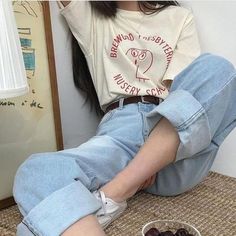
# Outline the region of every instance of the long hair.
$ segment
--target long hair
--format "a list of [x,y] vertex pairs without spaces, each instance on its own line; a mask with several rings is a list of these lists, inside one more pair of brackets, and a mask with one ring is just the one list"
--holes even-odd
[[[86,98],[85,102],[89,101],[91,109],[95,109],[96,113],[99,115],[103,115],[103,112],[100,107],[99,101],[97,95],[88,67],[86,59],[77,41],[72,34],[72,58],[73,76],[75,85],[78,89],[82,90],[85,94]],[[139,7],[142,12],[146,14],[151,14],[160,11],[171,5],[178,6],[180,4],[176,1],[138,1]],[[92,8],[100,14],[106,17],[110,18],[116,16],[117,9],[117,5],[115,1],[91,1],[90,3]],[[161,6],[156,7],[157,3]]]

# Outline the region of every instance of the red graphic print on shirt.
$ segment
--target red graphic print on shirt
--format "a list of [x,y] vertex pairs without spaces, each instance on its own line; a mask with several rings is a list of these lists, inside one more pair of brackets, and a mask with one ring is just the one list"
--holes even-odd
[[153,63],[153,55],[151,51],[146,49],[131,48],[127,50],[126,54],[131,61],[133,62],[136,67],[135,76],[139,81],[141,81],[145,82],[147,80],[151,80],[143,75],[149,70]]
[[[116,61],[119,65],[113,70],[112,79],[114,82],[115,87],[121,89],[123,93],[134,96],[148,95],[161,97],[166,95],[167,90],[161,83],[163,77],[173,57],[173,48],[161,35],[143,35],[139,34],[138,36],[131,33],[125,34],[117,34],[113,39],[109,48],[109,55],[111,59]],[[126,70],[122,70],[121,67],[126,68]],[[114,92],[119,94],[119,90]],[[133,65],[129,67],[126,65]]]

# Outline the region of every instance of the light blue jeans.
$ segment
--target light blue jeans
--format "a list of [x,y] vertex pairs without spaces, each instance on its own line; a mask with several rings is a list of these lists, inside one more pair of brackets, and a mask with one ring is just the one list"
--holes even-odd
[[223,58],[209,54],[203,54],[192,63],[175,78],[170,90],[170,95],[158,106],[146,103],[140,103],[123,106],[123,99],[121,99],[119,108],[108,112],[102,119],[95,136],[85,143],[76,148],[52,153],[43,153],[33,155],[20,166],[16,174],[14,186],[14,196],[20,210],[24,217],[23,221],[18,227],[17,236],[35,235],[40,236],[58,236],[71,225],[83,217],[96,212],[101,206],[91,192],[99,188],[109,181],[131,161],[144,143],[153,128],[163,116],[169,120],[178,132],[181,142],[177,152],[176,161],[163,169],[158,174],[155,183],[145,191],[155,194],[166,196],[173,196],[184,192],[190,189],[200,182],[208,173],[220,145],[225,138],[236,125],[236,71],[233,65]]

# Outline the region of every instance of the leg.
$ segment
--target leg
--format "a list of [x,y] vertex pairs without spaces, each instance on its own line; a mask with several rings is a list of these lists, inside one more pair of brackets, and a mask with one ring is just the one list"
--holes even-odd
[[[100,202],[92,195],[91,191],[93,191],[103,184],[127,164],[129,157],[125,151],[114,145],[113,141],[106,137],[95,137],[88,142],[82,145],[78,148],[56,153],[38,154],[34,155],[21,166],[17,173],[14,188],[14,196],[24,217],[23,223],[37,235],[58,235],[78,220],[88,215],[96,212],[101,206]],[[109,154],[115,150],[116,154],[109,158],[104,152],[104,147]],[[116,165],[113,164],[116,160]]]
[[[141,115],[137,114],[137,106],[131,106],[134,108],[126,109],[119,109],[118,114],[112,114],[113,119],[109,118],[110,114],[106,115],[100,125],[96,136],[84,144],[77,148],[66,150],[61,152],[38,154],[32,155],[18,170],[15,178],[14,189],[14,196],[20,210],[24,217],[23,221],[18,228],[18,235],[26,236],[26,229],[36,235],[42,236],[52,236],[59,235],[71,226],[71,231],[80,224],[79,220],[89,215],[93,214],[101,207],[100,203],[91,192],[97,189],[111,179],[127,165],[143,141],[142,132],[138,135],[130,132],[139,126],[142,119]],[[133,122],[128,122],[126,126],[117,125],[125,122],[129,117]],[[126,112],[130,113],[127,118]]]
[[22,224],[18,225],[17,235],[22,236],[29,235],[24,232],[32,232],[32,235],[42,236],[43,235],[59,235],[71,225],[80,219],[90,214],[94,213],[100,208],[100,204],[97,200],[91,193],[89,189],[94,183],[89,175],[79,166],[71,155],[61,152],[57,153],[39,154],[34,155],[19,168],[14,185],[14,196],[20,210],[24,217]]
[[63,236],[82,236],[86,235],[97,236],[105,236],[105,234],[97,220],[95,216],[94,215],[90,215],[83,218],[74,224],[65,231],[62,235]]
[[[157,134],[156,136],[150,135],[151,140],[146,142],[143,147],[127,168],[116,176],[109,185],[103,187],[104,192],[116,199],[123,200],[132,195],[137,187],[146,179],[141,177],[152,176],[154,168],[158,171],[175,159],[176,163],[181,160],[192,157],[196,154],[209,147],[212,142],[219,146],[223,139],[235,126],[236,109],[233,101],[236,101],[236,72],[234,67],[226,59],[206,54],[197,59],[187,68],[176,77],[171,88],[171,92],[167,99],[148,114],[147,118],[151,130],[154,126],[153,132]],[[172,132],[170,146],[166,146],[167,140],[160,142],[163,132],[159,132],[159,126],[164,126],[162,121],[156,125],[159,119],[159,114],[169,120],[169,121],[178,134],[180,141],[180,146],[176,148],[178,143],[175,132]],[[125,181],[126,183],[124,191],[118,194],[115,190],[114,183],[117,186]],[[172,149],[172,157],[166,155],[168,148]],[[190,177],[187,181],[194,183]],[[156,143],[153,145],[149,145],[149,143]],[[159,161],[164,158],[166,160]],[[199,168],[199,172],[203,169]],[[208,166],[207,173],[210,167]]]
[[[81,219],[72,225],[61,234],[63,236],[82,236],[86,235],[91,236],[105,236],[105,234],[102,229],[96,218],[92,214]],[[22,222],[17,227],[17,236],[19,235],[22,236],[34,236],[39,235],[41,234],[36,234],[35,231],[30,230],[28,226]],[[53,232],[50,233],[53,235],[58,235]],[[45,234],[42,235],[45,236]]]
[[124,170],[117,175],[114,179],[100,189],[105,192],[106,196],[118,202],[124,201],[133,195],[138,189],[140,185],[144,181],[167,165],[175,160],[176,154],[179,144],[179,139],[178,134],[168,120],[164,118],[162,118],[153,130],[150,135],[146,142],[140,150],[135,157]]
[[172,163],[164,168],[159,172],[158,172],[156,180],[154,184],[146,189],[144,190],[150,193],[155,194],[162,196],[175,196],[185,192],[193,188],[199,183],[207,176],[216,156],[219,147],[212,142],[207,148],[189,158],[186,158],[182,160]]

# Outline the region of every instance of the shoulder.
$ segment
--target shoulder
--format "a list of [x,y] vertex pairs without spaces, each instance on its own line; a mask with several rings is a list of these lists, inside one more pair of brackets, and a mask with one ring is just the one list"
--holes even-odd
[[179,6],[168,6],[168,7],[161,11],[159,14],[161,14],[177,24],[182,22],[183,23],[192,19],[193,19],[193,15],[191,10],[185,7]]
[[192,11],[189,9],[185,7],[181,6],[171,6],[173,5],[166,7],[165,9],[160,12],[162,12],[166,14],[175,16],[176,17],[186,17],[190,15],[192,15]]

